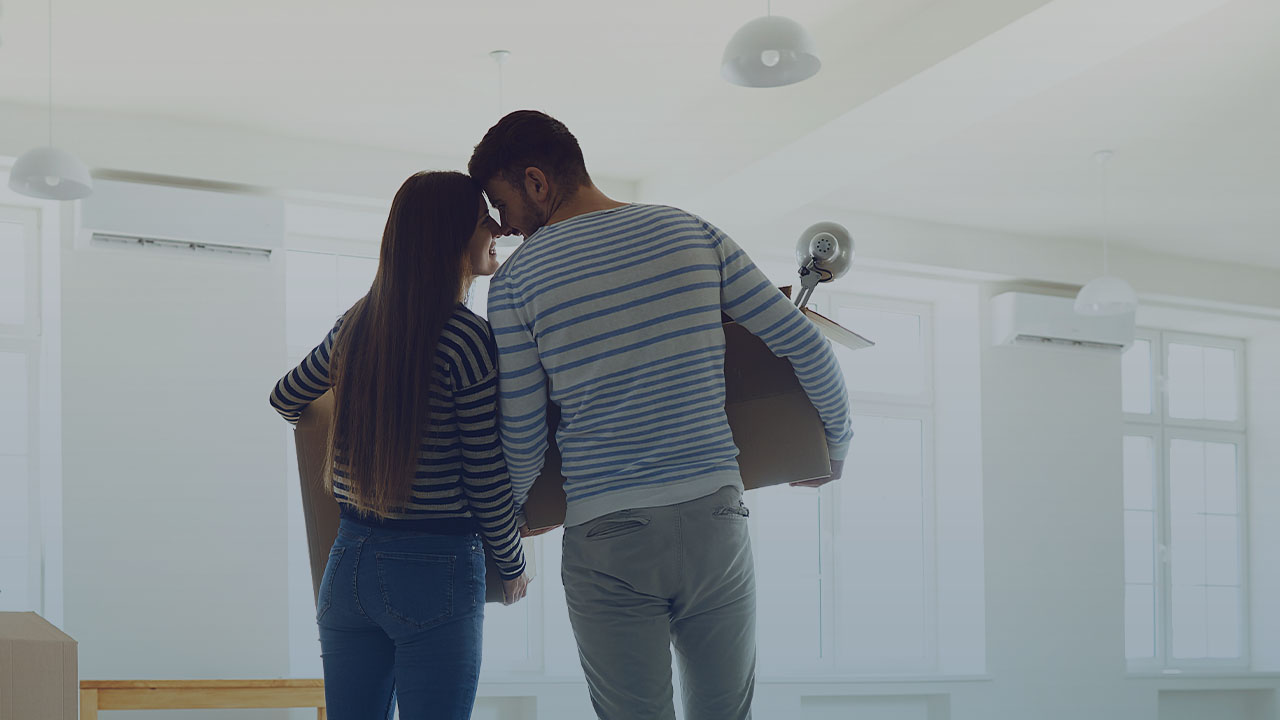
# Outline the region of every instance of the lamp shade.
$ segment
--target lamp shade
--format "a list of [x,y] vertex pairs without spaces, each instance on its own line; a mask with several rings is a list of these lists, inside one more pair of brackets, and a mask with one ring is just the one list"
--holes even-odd
[[1127,281],[1115,276],[1101,276],[1091,281],[1080,290],[1075,300],[1074,309],[1078,314],[1094,316],[1118,315],[1137,311],[1138,299],[1136,293]]
[[724,53],[721,68],[722,77],[730,83],[747,87],[775,87],[797,83],[815,75],[821,66],[813,36],[796,21],[780,16],[767,16],[752,20],[740,28],[731,39]]
[[854,242],[847,229],[838,223],[830,222],[819,222],[807,228],[796,241],[796,259],[802,268],[812,261],[815,267],[830,275],[824,281],[837,279],[847,273],[854,258]]
[[34,148],[19,156],[11,169],[9,183],[11,189],[26,196],[44,199],[71,200],[87,197],[92,193],[92,181],[88,168],[72,154],[51,146]]

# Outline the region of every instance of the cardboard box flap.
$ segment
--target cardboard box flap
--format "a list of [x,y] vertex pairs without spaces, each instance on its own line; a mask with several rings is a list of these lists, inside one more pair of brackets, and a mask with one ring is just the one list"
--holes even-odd
[[852,350],[856,350],[868,347],[874,346],[874,342],[840,325],[834,321],[806,307],[802,312],[815,324],[828,339]]
[[[828,339],[853,350],[874,346],[874,342],[840,325],[834,321],[805,306],[802,310],[804,315],[814,322]],[[792,285],[778,287],[784,296],[791,300]],[[732,321],[727,316],[723,316],[726,323]]]
[[0,612],[0,641],[24,641],[54,643],[75,643],[76,641],[43,618],[35,612]]

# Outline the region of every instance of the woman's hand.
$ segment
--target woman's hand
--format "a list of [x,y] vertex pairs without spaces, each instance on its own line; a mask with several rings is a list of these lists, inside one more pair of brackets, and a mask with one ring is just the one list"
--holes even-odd
[[503,581],[504,589],[504,605],[510,605],[515,603],[522,599],[526,596],[528,584],[531,581],[527,571],[519,577],[515,579]]

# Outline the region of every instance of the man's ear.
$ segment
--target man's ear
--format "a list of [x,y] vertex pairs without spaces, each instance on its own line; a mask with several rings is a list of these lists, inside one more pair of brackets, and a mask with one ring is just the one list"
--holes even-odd
[[524,175],[524,180],[525,190],[528,196],[537,201],[544,201],[550,193],[550,184],[548,178],[542,170],[536,167],[526,167]]

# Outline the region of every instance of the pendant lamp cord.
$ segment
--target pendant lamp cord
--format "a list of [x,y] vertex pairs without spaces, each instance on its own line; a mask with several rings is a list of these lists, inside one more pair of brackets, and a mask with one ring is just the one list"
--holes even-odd
[[48,106],[48,130],[49,146],[53,146],[53,70],[52,66],[53,52],[53,1],[49,0],[48,5]]

